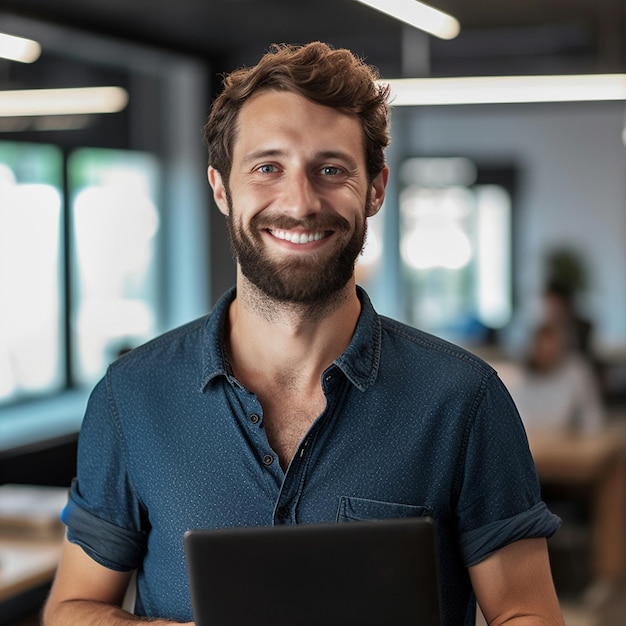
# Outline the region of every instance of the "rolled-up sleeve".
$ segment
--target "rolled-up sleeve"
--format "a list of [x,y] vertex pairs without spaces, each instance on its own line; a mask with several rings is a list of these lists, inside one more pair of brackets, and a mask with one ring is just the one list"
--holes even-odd
[[457,510],[459,525],[459,540],[464,564],[469,567],[483,560],[499,549],[515,541],[526,538],[549,537],[558,530],[562,521],[550,512],[541,500],[539,482],[522,423],[514,403],[501,381],[494,375],[489,379],[473,420],[469,422],[463,459],[460,495]]
[[526,511],[511,518],[491,523],[485,526],[463,534],[461,541],[461,549],[464,562],[468,567],[479,563],[500,548],[515,541],[528,538],[548,537],[555,533],[560,525],[560,520],[549,511],[542,501]]
[[68,502],[61,515],[61,519],[67,526],[67,537],[69,541],[78,545],[94,560],[105,567],[118,571],[132,571],[138,567],[144,554],[146,542],[145,534],[122,528],[95,516],[84,509],[77,503],[76,481],[74,481]]
[[146,549],[146,530],[143,526],[142,506],[134,492],[127,471],[127,448],[123,433],[118,421],[109,387],[110,381],[105,377],[93,390],[88,404],[79,439],[77,466],[77,476],[72,483],[68,501],[61,518],[67,527],[68,540],[82,547],[88,555],[103,566],[119,571],[130,571],[139,567]]

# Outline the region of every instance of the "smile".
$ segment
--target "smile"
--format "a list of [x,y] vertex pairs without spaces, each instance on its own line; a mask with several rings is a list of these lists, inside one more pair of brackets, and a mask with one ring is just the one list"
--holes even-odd
[[271,230],[267,229],[274,237],[296,244],[306,244],[314,241],[318,241],[326,236],[327,232],[323,231],[319,232],[299,232],[280,230]]

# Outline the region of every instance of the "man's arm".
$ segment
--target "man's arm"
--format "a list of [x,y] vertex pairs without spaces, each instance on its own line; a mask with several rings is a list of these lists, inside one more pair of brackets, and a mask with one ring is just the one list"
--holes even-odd
[[553,582],[545,539],[525,539],[513,543],[499,550],[483,561],[469,568],[470,577],[480,607],[489,626],[510,625],[563,626],[563,620]]
[[[124,611],[121,606],[131,577],[130,573],[117,572],[104,567],[93,560],[78,546],[65,539],[62,556],[55,579],[43,613],[43,626],[123,626],[140,622],[149,622],[155,626],[171,626],[178,623],[172,621],[141,618]],[[190,621],[186,626],[194,626]]]

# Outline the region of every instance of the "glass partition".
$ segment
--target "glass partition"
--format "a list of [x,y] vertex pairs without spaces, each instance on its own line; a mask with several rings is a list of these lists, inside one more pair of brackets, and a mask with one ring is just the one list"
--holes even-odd
[[464,345],[475,346],[491,342],[511,321],[513,305],[513,198],[515,187],[515,168],[508,166],[487,167],[477,165],[470,159],[458,157],[416,157],[403,160],[398,170],[397,192],[379,213],[369,220],[367,242],[356,268],[357,282],[366,288],[378,310],[426,331]]
[[0,404],[21,397],[53,392],[65,384],[63,352],[64,347],[62,245],[63,222],[62,209],[63,159],[61,151],[54,146],[1,141],[0,146]]
[[70,192],[71,251],[73,286],[71,304],[72,377],[78,384],[89,384],[101,376],[107,365],[119,355],[154,336],[158,327],[158,308],[159,188],[159,169],[157,160],[149,154],[114,150],[83,148],[72,153],[68,161],[68,177]]

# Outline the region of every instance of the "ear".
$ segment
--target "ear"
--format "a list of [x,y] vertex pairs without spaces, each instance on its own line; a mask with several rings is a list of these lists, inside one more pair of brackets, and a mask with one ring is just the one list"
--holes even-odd
[[377,213],[382,206],[385,196],[385,192],[389,177],[389,169],[386,164],[383,169],[374,179],[371,184],[372,186],[369,206],[367,207],[366,216],[371,217]]
[[229,215],[229,205],[227,197],[225,185],[224,185],[221,174],[216,169],[209,165],[207,173],[209,183],[213,190],[213,197],[221,213],[225,215]]

